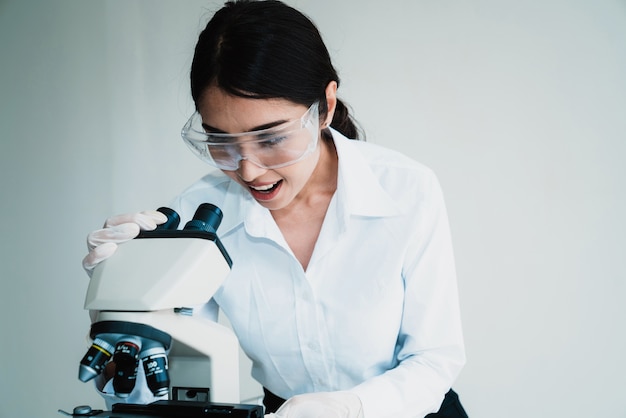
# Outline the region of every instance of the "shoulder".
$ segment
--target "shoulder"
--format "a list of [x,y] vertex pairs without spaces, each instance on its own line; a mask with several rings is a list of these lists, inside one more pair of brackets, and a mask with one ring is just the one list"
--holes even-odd
[[364,159],[373,170],[396,171],[400,173],[405,172],[412,172],[416,175],[429,177],[433,175],[432,169],[400,152],[375,143],[348,139],[337,132],[333,132],[333,137],[339,153],[348,158],[353,154],[358,154],[358,156]]
[[[400,152],[374,143],[336,138],[336,143],[340,157],[340,163],[345,162],[347,171],[361,171],[366,170],[370,171],[384,190],[395,200],[399,203],[417,199],[439,188],[438,179],[431,168],[419,162]],[[358,173],[352,172],[348,176],[358,176]]]
[[172,208],[180,214],[182,219],[190,219],[199,205],[203,203],[212,203],[221,208],[231,187],[232,180],[227,176],[218,170],[214,170],[199,179],[184,190],[176,197],[172,203]]
[[366,158],[370,166],[374,169],[381,167],[393,170],[414,172],[420,175],[429,175],[433,172],[429,167],[400,152],[375,143],[359,141],[352,141],[352,143],[361,155]]
[[200,192],[200,193],[204,193],[208,192],[215,193],[225,192],[229,187],[232,180],[221,171],[219,170],[212,170],[187,188],[181,193],[181,196],[188,197]]

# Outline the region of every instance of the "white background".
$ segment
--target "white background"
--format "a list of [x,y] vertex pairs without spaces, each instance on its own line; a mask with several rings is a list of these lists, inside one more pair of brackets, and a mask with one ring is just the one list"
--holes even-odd
[[[626,339],[624,325],[626,318],[626,191],[626,2],[622,0],[397,0],[379,1],[291,0],[319,25],[343,80],[339,94],[352,106],[370,141],[400,150],[433,168],[439,176],[446,196],[456,251],[468,363],[455,386],[472,418],[581,417],[626,417]],[[79,263],[85,253],[85,236],[111,214],[159,207],[207,170],[181,142],[178,131],[193,109],[188,92],[188,70],[197,33],[221,3],[202,1],[156,1],[0,0],[0,159],[1,163],[0,274],[0,417],[53,417],[58,408],[70,409],[79,404],[103,405],[91,386],[77,380],[78,363],[85,351],[88,317],[81,307],[88,280]]]

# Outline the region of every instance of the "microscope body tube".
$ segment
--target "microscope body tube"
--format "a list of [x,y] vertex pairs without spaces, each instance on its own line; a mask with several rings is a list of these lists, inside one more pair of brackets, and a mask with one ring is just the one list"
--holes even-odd
[[[121,245],[113,256],[94,270],[86,296],[85,308],[94,311],[125,311],[129,312],[169,310],[174,308],[198,306],[207,302],[215,293],[230,270],[230,266],[224,258],[221,251],[212,241],[190,237],[179,237],[170,239],[135,239]],[[213,276],[222,278],[214,281]],[[137,259],[144,261],[137,265]]]

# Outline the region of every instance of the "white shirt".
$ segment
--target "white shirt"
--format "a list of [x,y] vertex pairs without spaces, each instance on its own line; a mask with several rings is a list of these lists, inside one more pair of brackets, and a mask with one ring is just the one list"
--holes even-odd
[[197,207],[204,202],[213,203],[222,209],[224,218],[217,232],[233,261],[232,270],[209,306],[216,314],[217,304],[228,317],[243,349],[253,362],[252,376],[273,393],[284,398],[307,392],[350,390],[361,397],[365,418],[402,417],[421,417],[437,409],[465,362],[453,253],[446,211],[439,183],[431,170],[396,152],[368,143],[350,140],[333,131],[339,162],[338,183],[306,272],[290,249],[268,210],[259,205],[245,189],[220,172],[210,173],[180,195],[172,206],[181,216],[181,224],[192,218]]

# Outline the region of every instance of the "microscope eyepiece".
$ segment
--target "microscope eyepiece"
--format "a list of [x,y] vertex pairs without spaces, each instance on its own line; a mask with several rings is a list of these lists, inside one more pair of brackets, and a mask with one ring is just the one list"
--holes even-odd
[[203,203],[197,209],[192,220],[191,220],[185,225],[184,230],[197,230],[215,233],[221,222],[223,217],[223,214],[220,208],[210,203]]
[[156,229],[159,230],[176,230],[180,222],[180,217],[178,213],[172,209],[167,207],[161,207],[156,210],[166,215],[167,219],[165,223],[158,225]]

